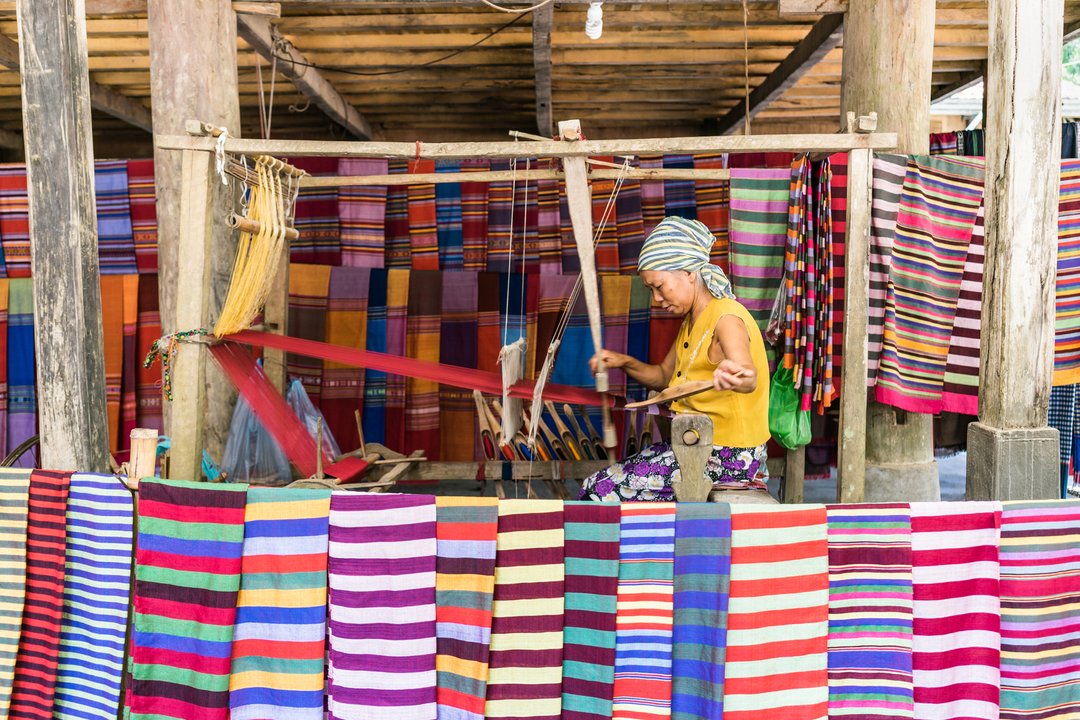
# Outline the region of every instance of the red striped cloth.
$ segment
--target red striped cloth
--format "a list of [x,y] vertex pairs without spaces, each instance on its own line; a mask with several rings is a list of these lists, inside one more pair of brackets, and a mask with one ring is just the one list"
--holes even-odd
[[495,582],[485,715],[489,720],[514,719],[559,720],[561,715],[564,611],[564,550],[563,503],[559,500],[502,500],[499,504]]
[[477,302],[477,368],[489,372],[499,372],[497,361],[501,346],[501,286],[499,273],[489,272],[482,272],[477,274],[478,297]]
[[[607,211],[607,219],[603,230],[595,244],[596,272],[602,274],[616,274],[620,273],[619,244],[616,207],[612,196],[615,184],[614,180],[594,180],[591,184],[592,214],[594,233],[599,232],[609,201],[612,207]],[[604,156],[601,160],[611,162],[613,158]]]
[[764,717],[791,720],[824,720],[827,715],[828,563],[827,518],[825,506],[773,506],[733,505],[732,510],[732,535],[730,592],[724,695],[724,720],[759,720]]
[[[289,298],[288,325],[291,335],[321,342],[326,341],[326,319],[331,268],[327,265],[291,264],[289,272]],[[289,353],[287,357],[287,367],[289,375],[300,380],[312,402],[318,407],[321,400],[321,387],[324,364],[322,360]]]
[[156,274],[158,268],[157,245],[158,245],[154,164],[153,158],[142,160],[131,160],[127,162],[128,191],[136,260],[139,273]]
[[[411,242],[408,204],[408,186],[392,186],[387,187],[387,198],[385,208],[385,243],[384,248],[386,268],[411,268]],[[390,160],[388,166],[388,174],[399,174],[408,172],[408,162],[401,160]]]
[[[487,214],[487,261],[485,269],[495,272],[507,272],[511,269],[508,265],[511,251],[515,254],[517,260],[520,264],[520,245],[514,242],[511,234],[513,223],[512,207],[514,198],[513,184],[510,180],[488,183]],[[491,170],[509,172],[511,168],[507,160],[492,160]]]
[[[712,263],[720,266],[726,273],[729,269],[729,182],[720,180],[698,180],[695,185],[697,212],[697,219],[708,227],[716,239],[710,258]],[[723,169],[725,156],[717,154],[695,155],[693,160],[695,169]]]
[[27,181],[25,167],[22,163],[0,166],[0,237],[2,237],[3,251],[7,277],[12,278],[21,278],[30,277],[30,237],[28,211]]
[[[539,251],[539,269],[542,274],[558,274],[562,272],[562,262],[559,193],[559,182],[556,178],[536,181],[536,215],[537,243]],[[548,161],[543,165],[550,167],[554,164]]]
[[[300,189],[295,205],[295,216],[294,225],[300,236],[290,246],[290,261],[295,262],[307,262],[326,265],[339,265],[341,261],[341,228],[339,208],[338,189],[333,187],[309,187]],[[338,159],[330,157],[291,158],[292,164],[314,176],[336,176],[338,171]]]
[[[409,232],[412,255],[410,267],[414,270],[439,270],[439,254],[436,215],[435,185],[430,183],[424,184],[411,184],[407,187]],[[417,160],[408,162],[408,172],[412,174],[435,174],[435,160]]]
[[104,350],[104,358],[106,393],[106,403],[110,452],[115,455],[119,450],[120,442],[121,390],[123,379],[124,351],[124,283],[122,275],[101,275],[100,280]]
[[[538,229],[538,189],[536,181],[524,181],[519,179],[515,184],[513,233],[515,252],[515,267],[517,272],[535,273],[540,271],[541,257]],[[536,160],[531,160],[527,162],[519,161],[518,166],[519,171],[528,170],[536,167]],[[546,263],[550,263],[551,257],[549,253],[545,258]]]
[[953,720],[957,718],[995,720],[999,713],[1000,655],[999,541],[1002,509],[1000,503],[986,502],[911,504],[913,599],[913,668],[915,715],[919,720]]
[[66,535],[65,517],[71,473],[35,470],[31,474],[27,522],[25,602],[8,717],[12,720],[52,720],[57,673],[63,603]]
[[[461,187],[462,221],[464,264],[464,269],[477,271],[487,269],[488,212],[487,201],[489,189],[487,182],[462,182]],[[461,172],[480,172],[489,170],[489,162],[485,159],[466,159],[461,161]]]
[[838,153],[829,157],[832,172],[831,189],[832,217],[833,297],[832,317],[833,321],[833,375],[834,401],[839,396],[842,377],[842,357],[845,303],[845,258],[848,158],[847,153]]
[[[412,270],[410,279],[408,296],[406,354],[409,358],[440,362],[440,338],[441,326],[442,282],[443,274],[437,271]],[[439,427],[439,382],[415,378],[409,378],[406,384],[405,424],[406,430],[404,452],[409,453],[415,450],[424,450],[428,459],[439,460],[441,447]]]

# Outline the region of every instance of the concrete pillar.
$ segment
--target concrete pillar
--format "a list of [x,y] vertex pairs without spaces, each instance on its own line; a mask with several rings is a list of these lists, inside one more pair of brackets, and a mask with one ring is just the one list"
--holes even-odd
[[[185,122],[191,118],[226,127],[232,136],[240,135],[237,65],[237,21],[230,0],[153,0],[147,4],[150,47],[150,72],[154,134],[185,134]],[[169,332],[193,329],[177,326],[179,220],[180,215],[182,152],[155,150],[155,175],[157,198],[160,306],[163,331]],[[234,205],[234,194],[219,183],[214,184],[211,199],[214,217],[210,247],[211,281],[207,317],[216,318],[227,291],[236,249],[236,236],[225,224],[228,212]],[[206,367],[207,403],[205,425],[205,443],[213,458],[221,460],[236,392],[212,361]],[[166,432],[173,432],[169,403],[165,403]]]
[[[924,154],[929,151],[929,115],[935,22],[935,0],[850,0],[845,20],[844,35],[841,123],[849,110],[861,116],[873,111],[878,113],[878,132],[897,132],[899,153]],[[867,414],[865,501],[932,501],[940,498],[937,467],[933,454],[932,416],[904,412],[870,401]],[[848,307],[848,321],[858,320],[857,313],[865,320],[865,309]]]
[[987,145],[986,240],[980,362],[980,420],[969,428],[967,491],[968,499],[1043,499],[1059,497],[1059,433],[1046,425],[1053,367],[1058,194],[1060,160],[1060,93],[1064,0],[990,0],[986,132]]

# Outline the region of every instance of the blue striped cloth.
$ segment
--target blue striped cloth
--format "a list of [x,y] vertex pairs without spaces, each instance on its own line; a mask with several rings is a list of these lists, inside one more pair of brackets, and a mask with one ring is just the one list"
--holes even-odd
[[[670,216],[676,216],[692,220],[697,218],[695,181],[691,180],[664,180],[664,193],[665,215]],[[665,155],[662,166],[666,169],[694,169],[693,155]]]
[[[437,232],[441,270],[463,270],[464,264],[461,188],[460,183],[444,183],[435,185],[435,193]],[[436,164],[436,173],[456,173],[460,171],[460,162],[455,160],[438,160]]]
[[[387,353],[387,270],[380,268],[372,268],[369,280],[366,350]],[[385,414],[387,379],[386,373],[368,369],[365,373],[363,408],[363,428],[367,442],[385,442]]]
[[99,161],[95,163],[95,187],[98,231],[99,261],[101,274],[133,274],[138,272],[135,254],[135,245],[132,224],[128,184],[127,161]]
[[131,595],[131,573],[133,534],[133,500],[131,492],[113,475],[74,474],[71,478],[66,514],[67,536],[64,582],[64,599],[53,719],[58,720],[115,720],[120,707],[125,639]]
[[674,620],[672,659],[672,720],[709,720],[722,717],[724,670],[731,559],[731,509],[727,503],[678,503],[676,507],[673,610]]

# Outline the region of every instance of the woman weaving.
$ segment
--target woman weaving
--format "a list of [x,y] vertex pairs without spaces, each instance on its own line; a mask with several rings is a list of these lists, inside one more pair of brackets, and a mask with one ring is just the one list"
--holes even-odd
[[[708,261],[715,238],[702,222],[671,216],[659,223],[643,244],[638,263],[639,276],[651,290],[654,302],[684,319],[675,342],[660,365],[649,364],[625,354],[604,350],[599,354],[609,368],[620,368],[647,388],[659,390],[686,382],[711,379],[714,388],[671,404],[673,412],[704,414],[712,420],[715,445],[706,470],[716,489],[766,489],[766,444],[770,436],[768,425],[768,363],[762,334],[747,309],[736,300],[724,271]],[[673,485],[680,473],[671,445],[659,442],[583,481],[581,499],[633,501],[674,501]],[[597,357],[590,362],[595,371]]]

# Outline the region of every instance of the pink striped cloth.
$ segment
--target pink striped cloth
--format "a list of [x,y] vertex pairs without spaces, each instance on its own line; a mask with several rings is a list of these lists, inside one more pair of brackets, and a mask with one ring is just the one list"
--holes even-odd
[[1002,510],[999,502],[970,502],[966,503],[915,503],[911,505],[913,603],[913,672],[915,717],[921,720],[997,720],[999,713],[1001,618],[999,591],[999,542]]
[[984,207],[980,206],[974,227],[963,272],[946,364],[942,395],[942,411],[971,415],[978,415],[978,393],[980,358],[981,313],[985,248]]
[[[341,264],[345,266],[384,268],[385,220],[387,186],[341,187],[338,196],[338,208],[340,223]],[[345,176],[382,175],[388,174],[388,161],[384,159],[340,159],[338,166],[338,175]]]
[[873,166],[872,212],[871,220],[868,333],[867,387],[874,387],[882,348],[883,332],[893,245],[895,237],[899,200],[907,167],[907,158],[901,155],[881,154],[874,157]]

